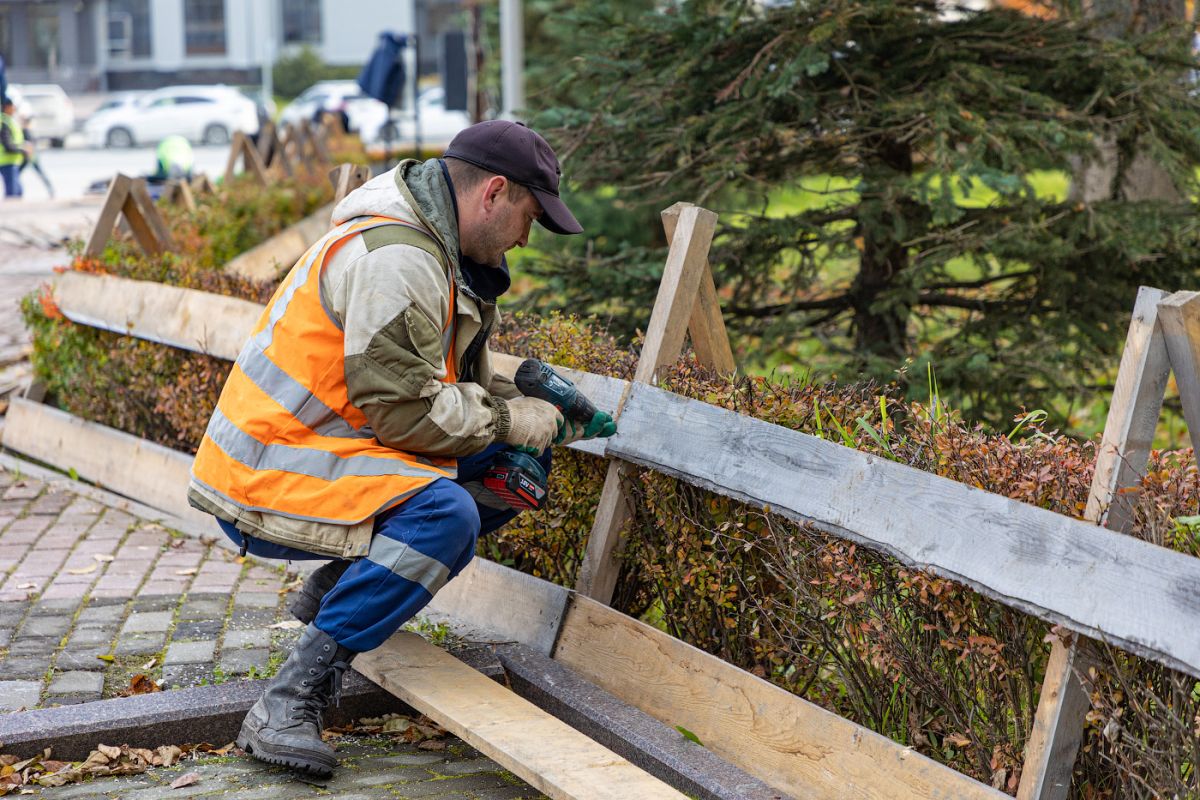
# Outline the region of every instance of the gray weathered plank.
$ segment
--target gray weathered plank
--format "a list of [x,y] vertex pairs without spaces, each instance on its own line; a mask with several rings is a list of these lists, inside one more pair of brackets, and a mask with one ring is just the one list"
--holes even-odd
[[1146,542],[810,436],[636,383],[625,406],[621,432],[608,443],[607,453],[678,477],[692,484],[759,505],[893,555],[906,564],[958,580],[1010,606],[1200,677],[1200,636],[1193,635],[1200,612],[1200,560]]

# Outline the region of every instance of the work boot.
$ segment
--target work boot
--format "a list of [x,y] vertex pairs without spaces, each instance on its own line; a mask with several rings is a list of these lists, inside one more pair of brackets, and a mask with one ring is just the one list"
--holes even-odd
[[264,693],[248,713],[235,743],[247,753],[264,762],[286,766],[320,776],[330,776],[337,762],[334,750],[321,740],[321,713],[340,695],[342,675],[356,654],[338,644],[328,635],[309,623],[295,648]]
[[328,562],[310,574],[301,587],[288,602],[287,609],[296,619],[306,624],[312,623],[318,613],[323,598],[333,587],[352,561],[339,559]]

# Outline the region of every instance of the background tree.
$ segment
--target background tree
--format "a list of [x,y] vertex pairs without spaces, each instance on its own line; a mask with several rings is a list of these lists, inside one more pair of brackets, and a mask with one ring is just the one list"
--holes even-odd
[[[1184,37],[1167,28],[1113,40],[1076,17],[1040,18],[1007,10],[973,12],[923,0],[830,0],[774,6],[739,0],[686,0],[662,12],[615,19],[598,3],[576,20],[593,49],[567,62],[560,84],[570,101],[541,115],[567,159],[566,172],[611,214],[645,218],[638,210],[686,198],[719,209],[725,226],[712,258],[743,360],[768,366],[786,360],[889,378],[917,373],[924,393],[924,363],[933,363],[943,388],[975,415],[1003,421],[1022,403],[1067,407],[1072,398],[1109,376],[1138,284],[1174,289],[1196,284],[1200,232],[1193,203],[1200,146],[1200,116],[1183,75],[1194,66]],[[612,241],[598,237],[545,259],[543,301],[598,313],[626,332],[646,319],[661,254],[647,251],[648,240]],[[1144,150],[1182,192],[1176,201],[1067,200],[1066,187],[1073,165],[1095,159],[1103,137]]]

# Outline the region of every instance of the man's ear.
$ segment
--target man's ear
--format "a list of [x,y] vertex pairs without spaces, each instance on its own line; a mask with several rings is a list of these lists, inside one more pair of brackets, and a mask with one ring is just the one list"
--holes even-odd
[[490,212],[495,206],[499,199],[504,193],[508,182],[505,177],[496,175],[492,177],[484,184],[483,195],[482,197],[485,211]]

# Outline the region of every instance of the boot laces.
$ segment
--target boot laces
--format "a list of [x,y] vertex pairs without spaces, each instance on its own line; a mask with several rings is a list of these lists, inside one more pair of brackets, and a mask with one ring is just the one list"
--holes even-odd
[[345,661],[334,661],[313,679],[304,681],[298,693],[298,702],[293,711],[293,719],[309,722],[321,727],[321,715],[331,703],[340,705],[342,675],[350,665]]

